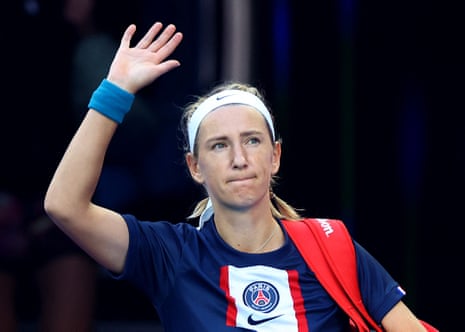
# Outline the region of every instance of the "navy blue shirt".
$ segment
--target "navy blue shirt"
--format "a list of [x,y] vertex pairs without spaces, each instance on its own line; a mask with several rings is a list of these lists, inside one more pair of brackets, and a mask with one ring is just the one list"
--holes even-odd
[[[177,331],[268,331],[297,331],[327,332],[349,331],[348,317],[331,298],[315,277],[285,231],[285,243],[281,248],[267,253],[253,254],[237,251],[222,240],[216,230],[214,222],[210,221],[200,230],[187,223],[174,224],[163,221],[154,222],[140,221],[131,215],[124,215],[130,233],[128,254],[123,272],[112,277],[130,281],[147,295],[156,309],[166,332]],[[384,316],[405,294],[399,286],[378,262],[355,241],[359,282],[363,300],[370,314],[379,323]]]

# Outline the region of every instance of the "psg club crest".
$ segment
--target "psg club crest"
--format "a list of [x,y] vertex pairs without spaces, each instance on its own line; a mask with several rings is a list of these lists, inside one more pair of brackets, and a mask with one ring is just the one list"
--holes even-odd
[[263,281],[258,281],[252,283],[248,285],[244,291],[243,296],[243,300],[245,305],[257,311],[264,313],[268,313],[272,311],[277,305],[279,301],[279,295],[276,288],[271,284],[267,282]]

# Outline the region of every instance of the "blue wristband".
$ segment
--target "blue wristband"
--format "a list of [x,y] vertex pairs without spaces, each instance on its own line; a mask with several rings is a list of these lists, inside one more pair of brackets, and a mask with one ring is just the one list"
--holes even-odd
[[122,122],[124,117],[130,110],[135,97],[134,95],[120,88],[106,79],[104,79],[99,86],[93,93],[88,105],[89,109],[93,109],[114,121],[118,123]]

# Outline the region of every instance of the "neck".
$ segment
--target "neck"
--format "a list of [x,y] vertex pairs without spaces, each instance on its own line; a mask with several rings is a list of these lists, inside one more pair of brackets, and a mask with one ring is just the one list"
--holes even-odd
[[284,237],[280,227],[276,220],[271,216],[265,220],[250,220],[233,223],[220,222],[215,214],[215,225],[219,234],[225,242],[238,251],[250,253],[259,253],[271,251],[281,246],[284,242]]
[[272,240],[274,236],[277,232],[279,228],[279,225],[276,223],[274,228],[269,237],[265,240],[261,246],[254,251],[255,253],[259,253],[263,251],[271,241]]

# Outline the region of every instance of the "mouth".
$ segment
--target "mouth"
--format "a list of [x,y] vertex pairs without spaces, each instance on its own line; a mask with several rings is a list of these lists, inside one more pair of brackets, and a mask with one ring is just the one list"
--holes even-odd
[[256,177],[252,176],[250,176],[246,177],[234,178],[228,180],[227,182],[230,183],[236,183],[249,181],[254,179]]

